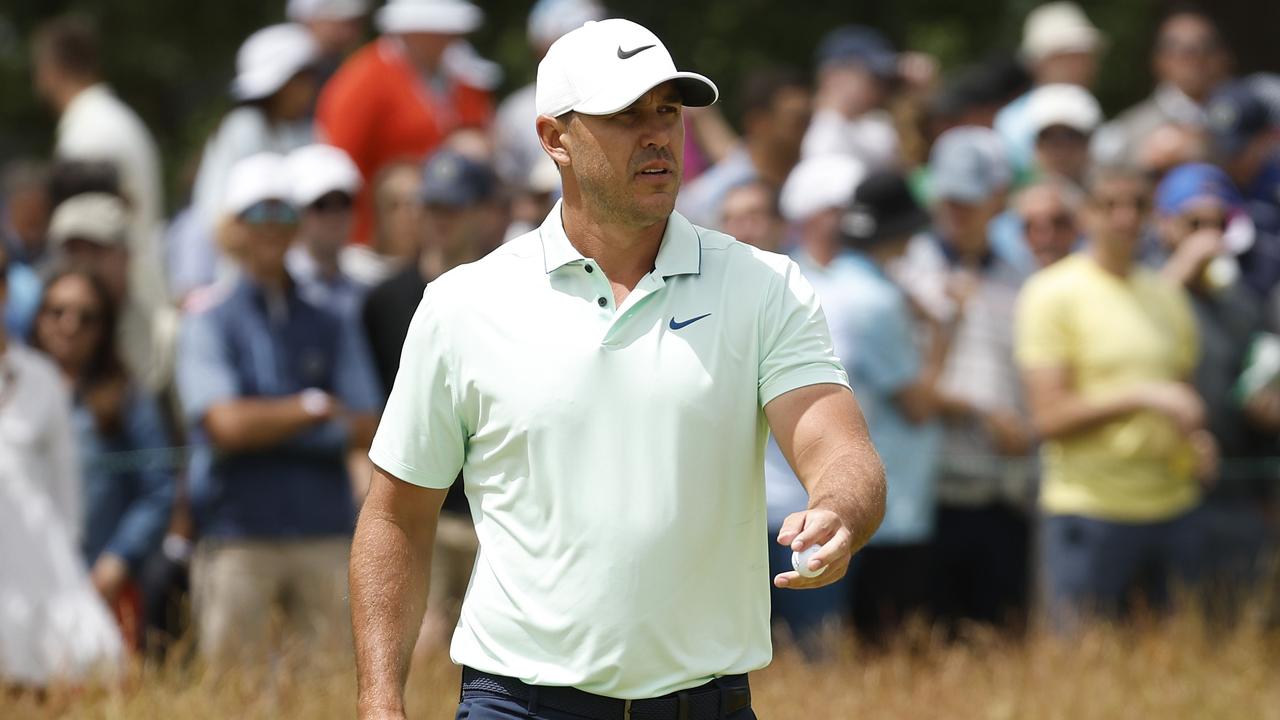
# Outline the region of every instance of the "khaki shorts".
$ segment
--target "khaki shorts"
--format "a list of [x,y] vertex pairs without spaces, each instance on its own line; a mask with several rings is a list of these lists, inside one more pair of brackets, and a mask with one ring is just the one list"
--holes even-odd
[[351,650],[351,629],[347,602],[349,539],[345,537],[281,541],[202,540],[197,547],[191,573],[193,603],[200,653],[214,666],[267,660],[273,652],[297,653],[299,657],[315,657],[314,652],[345,654]]

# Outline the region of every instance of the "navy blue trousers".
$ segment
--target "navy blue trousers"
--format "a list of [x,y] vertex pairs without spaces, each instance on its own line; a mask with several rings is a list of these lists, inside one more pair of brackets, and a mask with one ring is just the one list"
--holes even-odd
[[[490,693],[465,691],[454,720],[597,720],[593,718],[557,711],[541,706],[534,712],[530,712],[528,704],[512,698],[498,696]],[[725,720],[758,720],[753,710],[749,707],[725,716]]]

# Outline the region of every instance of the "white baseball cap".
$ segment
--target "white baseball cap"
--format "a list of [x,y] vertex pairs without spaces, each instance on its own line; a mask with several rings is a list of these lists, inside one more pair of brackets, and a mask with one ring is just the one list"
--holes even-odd
[[643,26],[624,19],[609,19],[596,22],[588,22],[553,43],[538,67],[535,104],[538,115],[558,116],[570,111],[591,115],[604,115],[621,111],[654,87],[668,81],[675,81],[686,106],[697,107],[710,105],[718,99],[718,89],[710,79],[695,73],[677,71],[669,53],[659,38]]
[[257,203],[273,199],[293,205],[289,170],[285,156],[276,153],[264,152],[246,157],[236,162],[230,171],[221,209],[225,215],[236,216]]
[[1026,106],[1027,119],[1035,137],[1045,129],[1055,125],[1064,125],[1087,135],[1092,133],[1100,125],[1102,118],[1102,111],[1096,99],[1086,90],[1076,85],[1059,83],[1040,86],[1029,94]]
[[1091,22],[1080,7],[1072,1],[1049,2],[1036,8],[1026,18],[1021,49],[1022,57],[1033,63],[1056,54],[1076,52],[1093,52],[1101,49],[1105,42],[1103,35]]
[[477,6],[465,0],[388,0],[387,4],[378,10],[375,16],[375,24],[380,32],[393,34],[418,32],[462,35],[475,31],[483,22],[483,11]]
[[286,17],[295,22],[302,22],[312,20],[346,20],[359,18],[368,13],[369,5],[367,0],[288,0],[286,11]]
[[317,56],[318,48],[310,32],[302,25],[295,23],[283,23],[264,28],[252,34],[241,46],[237,54],[236,62],[237,74],[231,86],[232,95],[238,100],[252,100],[270,96],[286,84],[290,79],[313,63]]
[[835,208],[844,208],[849,205],[859,184],[867,174],[866,165],[851,156],[843,154],[817,155],[803,160],[789,174],[780,192],[779,209],[785,219],[792,222],[803,221],[824,210]]
[[362,180],[359,170],[348,154],[339,148],[323,144],[312,144],[293,150],[286,159],[292,187],[291,201],[299,208],[305,208],[328,193],[337,191],[353,195],[361,188]]
[[51,216],[48,232],[48,238],[53,248],[57,248],[72,238],[84,239],[103,246],[120,246],[126,243],[130,217],[128,207],[122,199],[114,194],[98,192],[90,192],[72,196],[58,205]]

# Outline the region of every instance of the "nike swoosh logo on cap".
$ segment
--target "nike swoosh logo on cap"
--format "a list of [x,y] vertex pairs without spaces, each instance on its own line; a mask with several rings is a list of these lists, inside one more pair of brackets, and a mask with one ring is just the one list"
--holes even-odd
[[655,45],[645,45],[629,51],[625,51],[619,46],[617,50],[617,57],[620,59],[628,59],[648,49],[655,47]]

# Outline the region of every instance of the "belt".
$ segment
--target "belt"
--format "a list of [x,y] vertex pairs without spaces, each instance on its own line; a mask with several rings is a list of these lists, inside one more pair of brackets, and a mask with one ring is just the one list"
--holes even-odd
[[543,707],[596,720],[720,720],[750,706],[750,691],[746,675],[735,675],[718,678],[701,686],[650,699],[625,700],[607,697],[568,687],[530,685],[514,678],[490,674],[464,667],[462,677],[462,692],[488,693],[515,699],[527,704],[531,714]]

